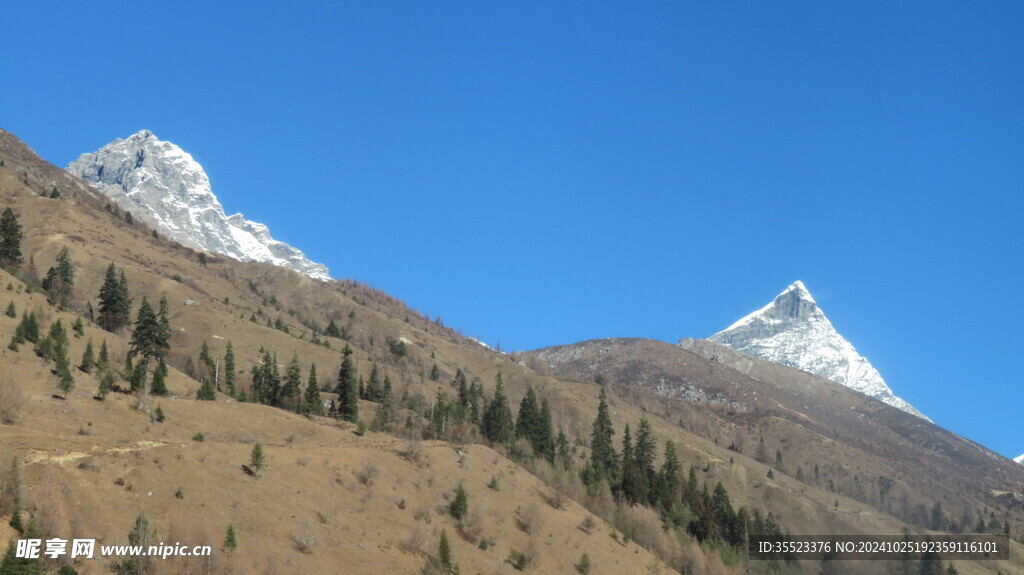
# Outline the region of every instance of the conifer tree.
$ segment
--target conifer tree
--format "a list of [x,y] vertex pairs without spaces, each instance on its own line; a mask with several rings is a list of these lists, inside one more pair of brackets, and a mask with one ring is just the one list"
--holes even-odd
[[101,380],[99,384],[98,395],[102,400],[111,390],[115,381],[115,377],[112,371],[107,370]]
[[622,471],[619,483],[619,491],[632,503],[642,503],[645,489],[641,471],[637,463],[631,437],[630,427],[627,423],[624,429],[623,436],[623,444],[621,460],[621,465]]
[[550,404],[547,398],[543,399],[539,416],[539,420],[537,426],[534,449],[536,453],[545,458],[548,462],[553,464],[556,453],[555,440],[553,429],[552,417]]
[[216,401],[216,391],[212,383],[209,379],[204,377],[199,388],[196,393],[196,399],[203,401]]
[[224,374],[225,388],[230,396],[235,397],[236,393],[235,380],[235,361],[232,342],[228,341],[226,345],[224,359]]
[[286,370],[284,381],[280,391],[279,398],[280,404],[293,410],[297,409],[297,403],[301,394],[301,371],[297,354],[294,354]]
[[458,390],[458,401],[463,407],[468,409],[470,406],[470,394],[465,375],[460,368],[458,368],[454,380],[454,385]]
[[341,338],[341,333],[335,322],[333,318],[332,318],[324,332],[324,334],[328,336],[337,338]]
[[95,360],[93,346],[91,337],[87,342],[79,368],[85,373],[91,373],[92,369],[95,365]]
[[140,359],[131,369],[129,378],[130,390],[134,392],[146,393],[148,390],[147,381],[148,377],[148,365],[146,359]]
[[109,355],[106,340],[104,339],[101,345],[96,364],[97,368],[101,371],[106,370],[109,364]]
[[378,367],[376,363],[373,363],[365,391],[366,395],[365,399],[375,402],[380,402],[383,394],[379,378]]
[[267,405],[276,405],[278,400],[278,396],[280,385],[280,378],[275,357],[271,355],[270,350],[264,350],[261,365],[254,368],[253,381],[253,386],[254,400]]
[[47,290],[51,304],[60,302],[62,307],[70,296],[73,285],[73,267],[67,247],[62,247],[57,257],[57,263],[55,267],[50,267],[42,283],[43,290]]
[[572,468],[572,456],[568,440],[563,428],[560,425],[558,437],[556,443],[556,455],[558,463],[563,469],[568,470]]
[[494,395],[483,416],[483,434],[487,439],[496,444],[510,446],[514,438],[515,432],[513,418],[504,390],[501,371],[496,374],[496,383]]
[[226,551],[234,550],[237,546],[237,542],[234,527],[233,529],[233,524],[229,524],[227,528],[224,543],[223,545]]
[[667,512],[680,503],[678,494],[682,479],[681,474],[681,467],[676,451],[674,441],[666,441],[662,466],[658,474],[653,501]]
[[126,278],[122,270],[119,276],[115,266],[112,262],[108,267],[99,295],[100,327],[113,333],[129,323],[131,311],[131,301],[128,290]]
[[649,422],[645,416],[641,418],[637,434],[635,453],[635,459],[637,468],[640,473],[642,492],[638,494],[641,501],[648,502],[649,492],[654,483],[656,475],[654,466],[656,446]]
[[[146,550],[151,545],[155,545],[157,541],[155,529],[151,528],[148,518],[144,513],[140,513],[133,527],[128,536],[129,544],[135,546],[139,546]],[[145,556],[131,556],[125,559],[117,569],[118,573],[134,575],[142,575],[149,572],[150,558]]]
[[451,550],[446,531],[443,528],[439,543],[438,560],[442,569],[446,573],[457,575],[458,570],[454,563]]
[[160,358],[159,362],[153,373],[152,381],[150,387],[150,392],[156,396],[165,396],[168,394],[168,390],[166,386],[166,378],[169,373],[168,367],[164,359]]
[[461,482],[449,506],[449,511],[452,517],[457,520],[465,517],[468,512],[468,495]]
[[130,342],[130,353],[140,355],[145,363],[152,358],[162,357],[166,350],[166,343],[157,316],[145,297],[143,297],[137,316]]
[[358,403],[359,396],[356,379],[356,370],[351,356],[353,352],[347,344],[342,352],[343,358],[338,377],[338,418],[355,423],[358,419],[359,408]]
[[612,441],[614,431],[607,403],[606,390],[602,385],[600,394],[598,412],[592,427],[591,440],[591,446],[590,467],[595,479],[599,480],[603,479],[612,483],[617,474],[617,458]]
[[22,261],[21,240],[22,242],[22,228],[10,207],[6,207],[0,217],[0,265],[9,269],[20,265]]
[[16,337],[20,343],[26,341],[34,343],[38,342],[40,333],[39,326],[35,316],[34,312],[29,313],[23,312],[22,319],[16,329]]
[[159,304],[158,322],[160,329],[160,345],[164,350],[168,350],[170,347],[170,341],[171,333],[169,319],[169,307],[166,295],[162,295]]
[[[16,550],[16,538],[13,536],[10,540],[2,561],[0,561],[0,575],[43,575],[44,572],[41,558],[18,557]],[[25,534],[25,538],[40,538],[39,531],[33,531],[30,527]]]
[[393,417],[392,384],[389,376],[385,374],[384,383],[381,393],[382,395],[378,409],[376,413],[375,418],[371,425],[372,431],[388,431]]
[[12,318],[17,318],[16,308],[12,299],[6,309],[5,316]]
[[264,451],[261,444],[257,441],[254,445],[251,451],[249,467],[256,472],[262,470],[265,464],[265,458]]
[[536,435],[539,418],[539,407],[535,393],[531,386],[523,397],[520,403],[518,415],[515,428],[515,434],[517,438],[527,438],[532,444]]
[[738,528],[736,515],[729,498],[728,494],[723,485],[719,482],[716,486],[714,493],[711,499],[711,509],[714,518],[714,522],[718,528],[718,534],[721,539],[732,545],[736,545],[740,543],[740,532]]
[[316,364],[311,364],[303,405],[303,412],[315,415],[323,415],[323,406],[320,394],[320,390],[316,372]]

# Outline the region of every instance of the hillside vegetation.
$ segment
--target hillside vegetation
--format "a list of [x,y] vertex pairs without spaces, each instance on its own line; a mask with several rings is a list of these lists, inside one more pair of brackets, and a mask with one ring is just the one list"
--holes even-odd
[[[200,253],[160,237],[4,132],[0,134],[0,209],[9,208],[22,232],[21,261],[0,262],[0,306],[13,312],[0,317],[0,366],[1,549],[20,535],[8,525],[18,515],[23,533],[127,543],[141,516],[148,520],[151,540],[214,546],[210,558],[170,558],[132,566],[113,559],[74,562],[77,572],[226,573],[509,573],[657,573],[819,572],[818,563],[745,562],[741,543],[754,530],[800,533],[865,533],[965,529],[962,516],[1019,537],[1023,475],[997,460],[948,458],[940,474],[932,456],[948,450],[952,440],[927,426],[907,435],[909,450],[888,446],[892,436],[865,429],[902,422],[873,404],[842,396],[845,412],[804,413],[805,398],[777,383],[763,394],[779,407],[738,410],[729,403],[668,396],[649,386],[634,385],[648,375],[611,368],[561,370],[532,354],[512,356],[490,350],[380,291],[350,280],[320,282],[281,268]],[[685,384],[726,394],[758,382],[692,353]],[[1024,573],[1015,561],[956,564],[960,573]],[[112,286],[125,289],[131,313],[111,323],[118,302]],[[890,479],[893,505],[878,499],[880,479]],[[667,350],[632,354],[659,366]],[[25,568],[57,571],[62,560],[47,560]],[[880,566],[850,564],[850,572],[873,573]]]

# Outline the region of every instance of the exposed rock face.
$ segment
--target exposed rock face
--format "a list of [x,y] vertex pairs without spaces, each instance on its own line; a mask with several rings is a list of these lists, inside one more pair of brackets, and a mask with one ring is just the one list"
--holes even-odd
[[126,139],[117,139],[94,153],[84,154],[67,167],[68,172],[92,184],[123,209],[131,211],[134,216],[152,225],[162,234],[182,244],[232,257],[242,261],[259,261],[290,268],[317,279],[330,280],[326,266],[311,261],[298,249],[272,238],[266,225],[245,220],[241,213],[228,217],[212,191],[209,179],[203,169],[191,156],[173,143],[160,140],[148,130],[143,130]]
[[741,319],[725,330],[710,337],[710,341],[722,344],[744,354],[799,369],[844,385],[907,412],[926,419],[924,415],[904,400],[894,395],[876,369],[863,357],[835,329],[802,283],[798,280],[781,293],[767,306]]

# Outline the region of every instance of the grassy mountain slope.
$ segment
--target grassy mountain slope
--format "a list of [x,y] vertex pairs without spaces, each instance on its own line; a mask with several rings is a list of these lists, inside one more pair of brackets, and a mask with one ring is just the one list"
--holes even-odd
[[[514,409],[529,387],[551,402],[555,424],[566,431],[577,468],[585,461],[600,390],[591,380],[614,370],[550,369],[534,354],[512,357],[489,350],[381,292],[352,281],[322,282],[270,265],[239,262],[181,247],[110,211],[97,193],[40,159],[12,135],[0,131],[0,199],[17,213],[25,232],[23,250],[41,276],[65,246],[75,265],[75,287],[68,310],[60,311],[8,273],[0,271],[0,303],[36,313],[44,329],[59,317],[67,327],[94,305],[107,266],[112,262],[125,271],[135,304],[168,298],[172,331],[168,398],[113,393],[97,402],[98,376],[75,371],[76,389],[61,399],[52,365],[37,358],[28,345],[0,352],[0,383],[25,398],[13,424],[0,425],[0,464],[14,457],[20,462],[25,508],[34,508],[45,533],[123,541],[140,510],[152,517],[159,539],[214,544],[213,562],[164,562],[166,572],[312,573],[419,572],[445,529],[462,573],[510,572],[508,557],[514,550],[536,558],[527,569],[540,573],[571,573],[584,552],[598,573],[663,572],[670,569],[658,556],[691,573],[743,572],[743,563],[725,567],[715,552],[662,532],[654,513],[585,493],[573,473],[559,473],[541,464],[520,465],[505,456],[504,447],[483,447],[473,429],[445,429],[446,442],[421,439],[437,392],[453,397],[452,379],[459,368],[489,393],[500,370]],[[840,402],[842,413],[826,406],[834,397],[818,397],[812,414],[799,390],[757,391],[756,411],[730,412],[730,407],[697,397],[669,399],[631,381],[672,357],[683,357],[692,368],[682,379],[660,373],[665,390],[687,384],[746,403],[762,383],[696,355],[674,356],[656,346],[618,357],[632,369],[613,376],[609,401],[617,434],[647,413],[658,444],[675,440],[684,469],[693,464],[710,487],[721,481],[737,505],[773,513],[793,533],[898,533],[906,524],[880,503],[841,487],[829,491],[823,480],[796,479],[796,464],[810,472],[813,459],[837,482],[904,474],[895,480],[914,505],[941,499],[951,515],[965,506],[1009,516],[1016,532],[1020,519],[1014,498],[1021,484],[999,461],[966,471],[953,464],[934,477],[937,467],[899,461],[906,451],[888,451],[887,441],[917,442],[917,434],[901,439],[870,428],[888,424],[870,404]],[[362,377],[376,364],[405,399],[391,433],[358,433],[353,424],[233,400],[221,393],[213,403],[194,400],[200,382],[187,375],[205,341],[218,359],[229,340],[235,347],[238,386],[247,387],[261,348],[275,352],[282,369],[296,354],[304,375],[315,362],[322,383],[333,389],[344,344],[351,346]],[[113,335],[86,321],[84,336],[70,339],[70,358],[77,364],[88,340],[107,342],[115,367],[126,361],[128,329]],[[469,493],[471,521],[460,526],[444,510],[460,481]],[[767,480],[768,466],[756,456],[758,438],[784,452],[787,470]],[[257,480],[241,471],[255,442],[265,445],[268,466]],[[1020,572],[1016,564],[963,565],[962,572]],[[228,553],[220,549],[228,523],[238,531],[238,550]],[[0,344],[10,340],[18,320],[0,316]],[[347,336],[345,341],[318,333],[332,320]],[[1005,494],[988,500],[967,487],[976,483]],[[376,404],[361,402],[362,420],[372,422]],[[82,572],[103,572],[105,563],[76,565]],[[943,448],[925,445],[914,457],[926,458]],[[152,418],[157,405],[167,416],[162,424]],[[940,436],[928,429],[919,436],[929,441]],[[576,502],[617,524],[615,529]],[[0,545],[12,534],[3,527]],[[495,477],[499,491],[487,486]]]

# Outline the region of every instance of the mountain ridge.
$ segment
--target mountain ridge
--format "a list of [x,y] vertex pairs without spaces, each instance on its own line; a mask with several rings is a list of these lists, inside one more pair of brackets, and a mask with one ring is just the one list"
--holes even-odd
[[125,139],[116,139],[95,152],[83,154],[67,166],[67,171],[91,184],[119,206],[156,228],[158,232],[182,244],[246,261],[259,261],[289,268],[313,278],[326,281],[331,279],[328,268],[307,258],[301,250],[274,239],[266,225],[248,220],[240,213],[228,216],[212,190],[211,182],[202,166],[180,147],[168,141],[160,141],[150,130],[142,130]]

